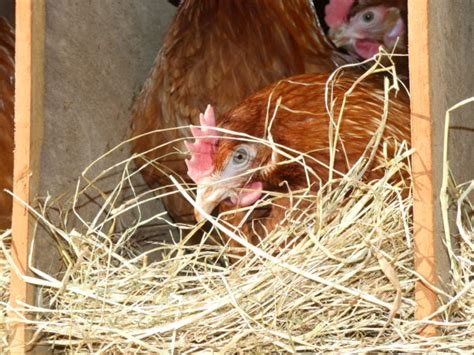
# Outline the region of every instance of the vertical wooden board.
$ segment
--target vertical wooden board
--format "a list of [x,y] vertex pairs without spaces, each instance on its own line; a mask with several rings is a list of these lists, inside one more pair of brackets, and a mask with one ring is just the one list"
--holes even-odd
[[[434,203],[433,168],[432,145],[433,146],[430,86],[431,80],[429,62],[429,53],[430,49],[428,28],[429,24],[429,0],[408,1],[409,43],[410,84],[411,94],[412,128],[412,144],[416,151],[413,157],[412,163],[414,182],[414,205],[413,209],[415,268],[429,283],[433,284],[437,282],[435,267],[435,219],[433,207]],[[416,319],[423,319],[435,311],[437,306],[436,294],[424,282],[418,281],[416,285],[415,296],[417,304]],[[421,332],[425,335],[432,335],[436,332],[434,327],[427,327]]]
[[[39,158],[42,136],[43,57],[44,35],[44,0],[17,0],[16,7],[16,57],[15,71],[16,79],[15,112],[15,129],[14,180],[13,191],[18,198],[29,203],[35,196],[38,184],[39,166]],[[17,268],[22,275],[28,274],[28,255],[31,229],[32,225],[28,211],[22,203],[14,199],[12,219],[12,256]],[[12,307],[22,308],[17,302],[33,303],[35,290],[16,274],[14,269],[11,274],[10,295],[10,303]],[[12,333],[10,341],[10,352],[16,354],[20,354],[28,351],[28,343],[30,335],[24,323],[12,323]],[[10,317],[15,318],[19,315],[11,311]]]

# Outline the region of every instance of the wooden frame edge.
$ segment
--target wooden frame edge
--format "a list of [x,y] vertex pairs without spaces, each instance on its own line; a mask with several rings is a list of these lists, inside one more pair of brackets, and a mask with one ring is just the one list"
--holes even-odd
[[[429,0],[408,1],[410,87],[411,95],[412,146],[416,151],[412,158],[414,204],[413,208],[415,269],[430,285],[437,285],[436,258],[435,245],[436,247],[435,204],[435,192],[433,164],[433,134],[431,92],[431,81],[429,49]],[[426,284],[418,280],[415,287],[415,300],[417,305],[415,316],[418,321],[428,318],[438,308],[437,294]],[[428,325],[421,330],[421,335],[432,336],[437,333],[436,326]]]
[[[13,185],[13,193],[21,200],[30,203],[36,194],[38,185],[40,156],[43,126],[44,62],[45,4],[45,0],[16,0],[16,36],[15,45],[16,49],[15,66],[15,132],[14,137],[15,143]],[[33,225],[26,207],[19,201],[14,198],[12,216],[12,258],[21,274],[28,275],[28,262],[30,242],[30,237]],[[14,307],[23,308],[18,302],[34,303],[34,288],[28,284],[12,268],[11,272],[10,295],[10,305]],[[25,323],[19,322],[12,322],[9,348],[11,353],[19,354],[28,352],[31,335]],[[28,316],[22,312],[9,311],[9,315],[12,319]]]

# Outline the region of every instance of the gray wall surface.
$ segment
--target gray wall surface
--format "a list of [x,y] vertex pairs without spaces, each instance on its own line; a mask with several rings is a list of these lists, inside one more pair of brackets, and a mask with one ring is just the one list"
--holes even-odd
[[[45,59],[44,130],[41,154],[39,197],[50,195],[54,197],[74,190],[79,176],[86,166],[119,143],[127,139],[130,122],[130,112],[134,98],[138,93],[147,77],[160,48],[163,37],[176,9],[164,0],[46,0]],[[55,244],[41,232],[35,247],[37,264],[44,271],[57,271],[57,255],[54,255]],[[101,169],[130,156],[128,145],[121,147],[115,155],[102,164]],[[100,208],[92,203],[81,215],[92,216]],[[103,185],[104,191],[113,188],[106,180]]]
[[[432,93],[435,115],[434,120],[437,146],[434,148],[441,153],[443,140],[445,115],[446,110],[457,103],[474,95],[474,0],[451,0],[448,11],[446,1],[436,0],[431,3],[430,24],[430,30],[432,34],[432,41],[430,51],[430,56],[433,84]],[[474,106],[471,104],[457,111],[452,116],[449,151],[450,164],[460,183],[474,178],[474,165],[471,160],[474,155]]]
[[[474,0],[454,0],[447,2],[443,0],[430,0],[429,26],[430,36],[430,56],[431,78],[432,82],[431,93],[433,129],[433,149],[436,193],[441,189],[444,130],[445,124],[445,113],[450,107],[465,99],[474,96],[474,72],[473,68],[474,58]],[[474,166],[473,162],[474,152],[474,105],[470,104],[452,114],[450,128],[449,154],[448,159],[457,183],[461,183],[474,179]],[[441,210],[437,193],[435,201],[437,232],[439,236],[437,249],[441,257],[444,253],[443,232]],[[447,278],[446,272],[449,268],[447,258],[439,257],[438,266],[441,274]]]
[[[74,183],[84,167],[105,152],[127,138],[130,111],[134,97],[139,91],[151,67],[160,47],[164,34],[175,10],[166,0],[46,0],[46,11],[44,126],[40,191],[55,195],[64,192],[66,187]],[[121,152],[123,158],[129,155],[125,147]]]

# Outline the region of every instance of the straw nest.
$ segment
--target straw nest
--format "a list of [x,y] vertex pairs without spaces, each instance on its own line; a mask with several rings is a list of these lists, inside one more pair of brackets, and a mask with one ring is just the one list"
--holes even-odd
[[4,250],[9,254],[10,248],[10,231],[0,232],[0,233],[4,248],[0,248],[0,353],[5,353],[8,343],[8,331],[6,319],[7,315],[7,308],[6,306],[9,300],[10,271],[10,268],[5,255]]
[[[367,184],[359,178],[369,162],[362,159],[347,175],[329,183],[316,194],[306,191],[293,191],[294,207],[288,211],[285,223],[271,232],[259,246],[253,248],[236,264],[228,265],[228,247],[206,241],[223,232],[231,238],[238,238],[238,232],[225,225],[218,219],[212,219],[212,227],[201,244],[192,246],[185,243],[200,226],[172,225],[162,212],[145,218],[146,203],[161,198],[160,190],[140,193],[134,182],[138,173],[133,170],[133,159],[115,163],[92,178],[88,176],[90,166],[84,173],[72,200],[72,207],[57,206],[47,198],[38,209],[29,209],[44,229],[55,239],[64,263],[64,271],[57,277],[33,267],[34,276],[26,279],[39,287],[40,306],[23,305],[32,317],[27,319],[17,316],[35,330],[35,341],[71,352],[116,352],[152,351],[181,352],[214,351],[218,352],[255,351],[299,352],[304,351],[419,351],[427,349],[457,351],[472,349],[474,344],[467,334],[474,334],[473,314],[474,310],[472,225],[465,221],[466,197],[459,204],[464,235],[459,241],[460,248],[453,251],[453,276],[449,294],[440,292],[444,303],[436,320],[414,321],[414,286],[419,277],[413,270],[413,247],[410,211],[412,204],[409,183],[393,185],[390,178],[402,170],[409,171],[410,148],[402,142],[395,157],[387,157],[384,167],[385,177]],[[155,242],[145,250],[137,241],[137,233],[151,223],[159,223],[166,233],[181,236],[170,243]],[[81,197],[95,195],[97,205],[92,218],[85,220],[77,210]],[[428,339],[416,335],[429,322],[440,324],[441,336]],[[117,177],[114,190],[106,192],[99,189],[98,183],[104,175]],[[177,193],[192,194],[192,189],[175,182]],[[294,243],[282,251],[277,247],[290,236]],[[302,199],[312,202],[303,211],[297,202]],[[124,215],[133,211],[135,218],[125,223]],[[54,222],[49,214],[51,210],[60,212]]]

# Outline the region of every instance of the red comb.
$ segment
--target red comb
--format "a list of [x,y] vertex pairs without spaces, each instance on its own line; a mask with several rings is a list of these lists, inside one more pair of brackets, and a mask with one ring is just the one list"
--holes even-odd
[[200,113],[200,122],[201,128],[195,127],[190,127],[195,140],[194,144],[187,141],[184,142],[191,155],[191,159],[185,161],[188,168],[188,174],[195,183],[201,182],[204,178],[209,176],[213,172],[214,168],[213,156],[218,139],[219,132],[213,129],[215,126],[215,116],[214,111],[211,105],[208,105],[204,114]]
[[355,1],[356,0],[331,0],[329,4],[325,8],[325,20],[326,24],[330,27],[338,26],[347,20],[350,11]]

